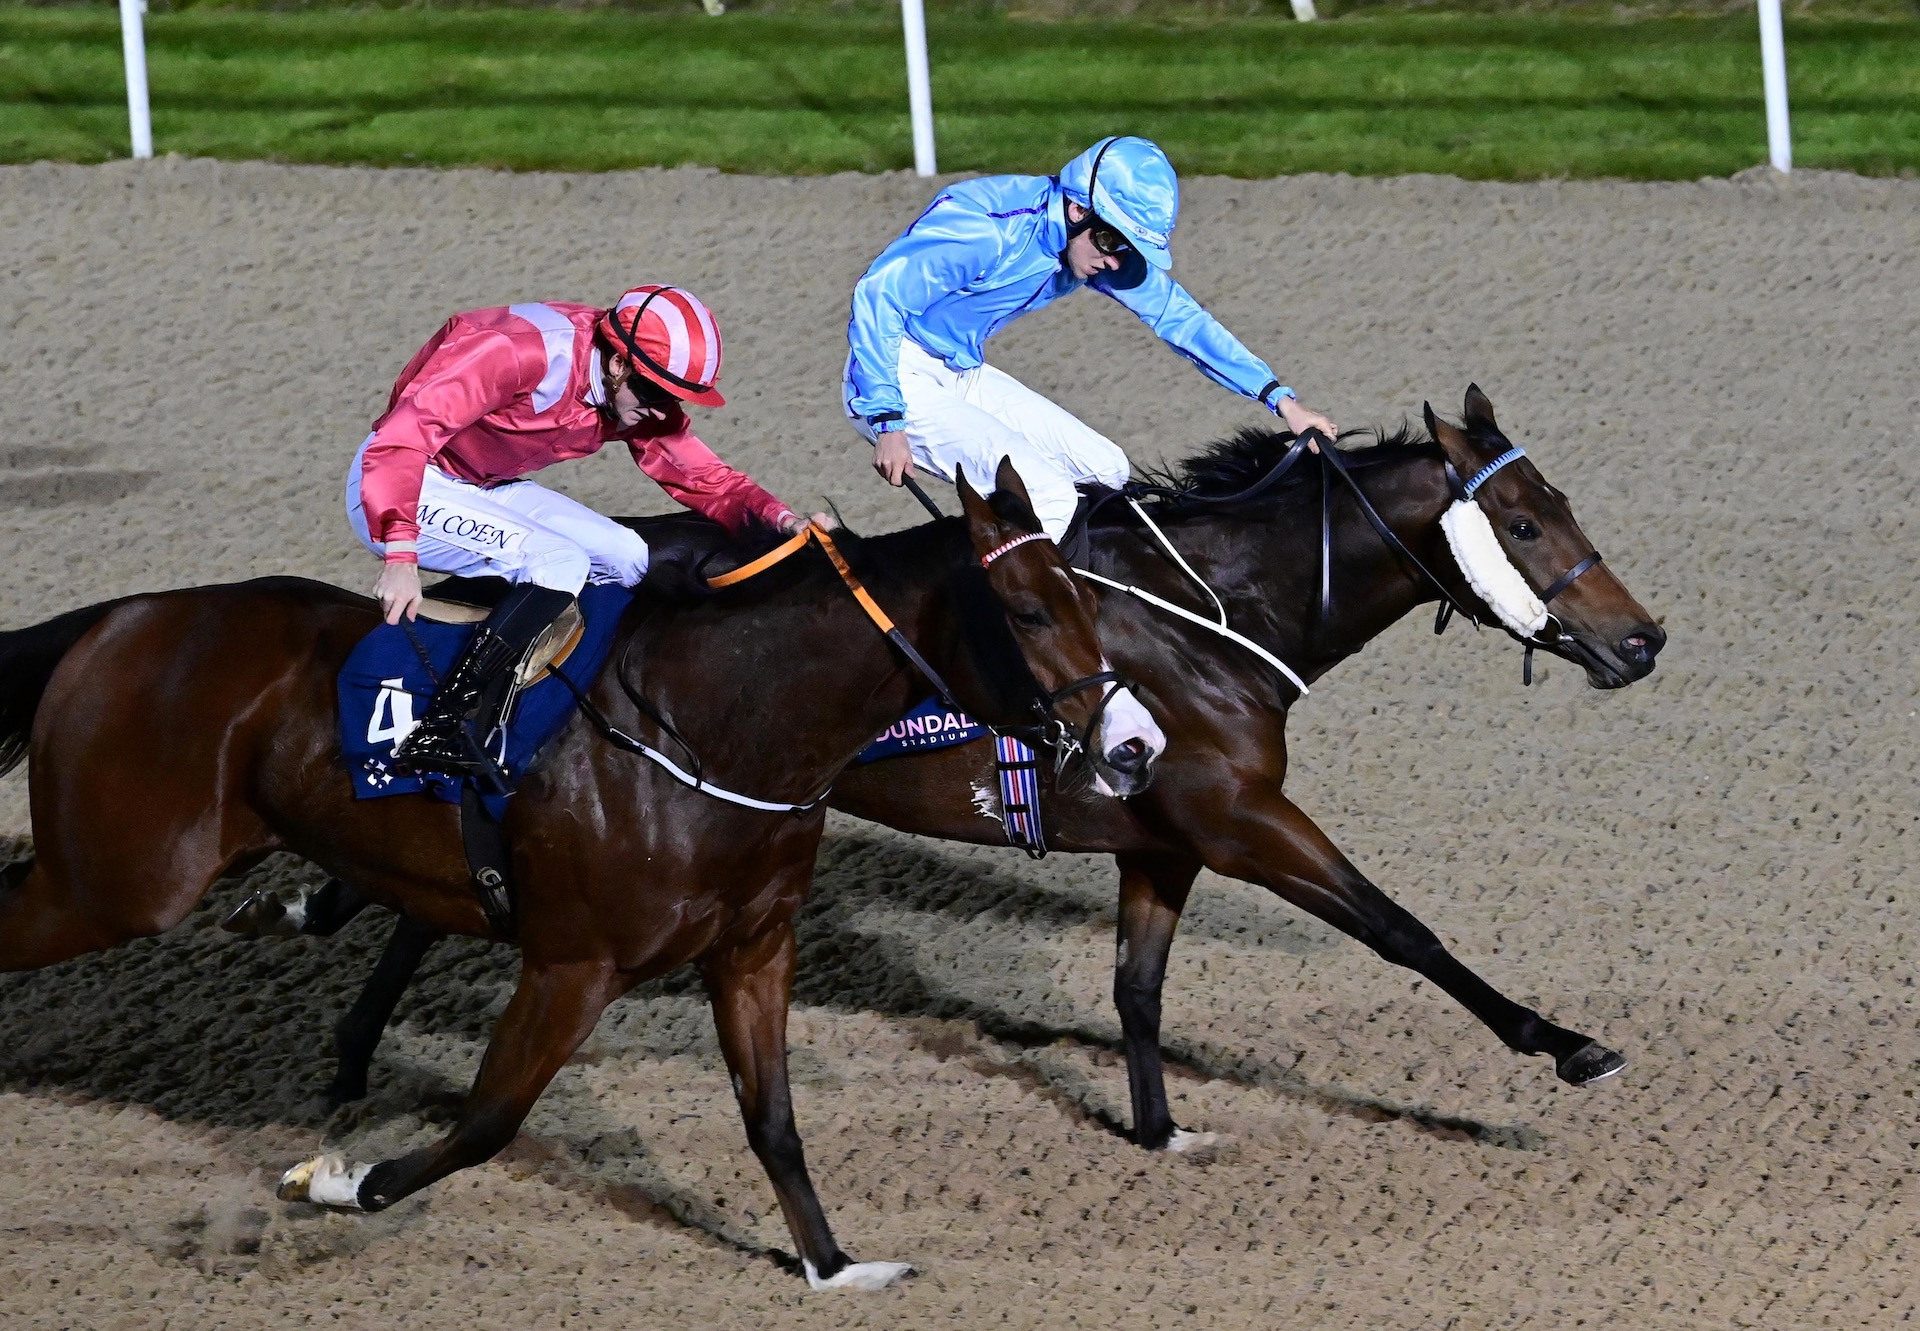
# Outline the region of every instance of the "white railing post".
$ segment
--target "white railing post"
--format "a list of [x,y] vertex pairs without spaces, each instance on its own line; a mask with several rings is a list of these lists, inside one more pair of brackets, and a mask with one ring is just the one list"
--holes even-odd
[[137,159],[152,158],[153,150],[143,25],[145,0],[119,0],[122,30],[125,76],[130,123],[132,156]]
[[1783,173],[1791,170],[1792,157],[1785,61],[1780,0],[1758,0],[1769,154],[1772,166]]
[[923,177],[936,174],[935,146],[924,16],[923,0],[901,0],[916,173]]
[[1291,0],[1292,14],[1297,21],[1314,21],[1317,16],[1314,0]]

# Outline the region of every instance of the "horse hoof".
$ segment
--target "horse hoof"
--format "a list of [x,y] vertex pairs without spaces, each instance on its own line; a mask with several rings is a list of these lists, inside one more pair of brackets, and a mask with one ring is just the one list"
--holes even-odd
[[1556,1072],[1560,1079],[1573,1086],[1587,1086],[1617,1074],[1625,1068],[1627,1062],[1622,1055],[1596,1042],[1589,1042],[1557,1063]]
[[357,1083],[344,1083],[338,1080],[330,1084],[323,1093],[324,1104],[331,1113],[366,1098],[369,1089],[366,1081],[363,1079]]
[[912,1273],[914,1268],[909,1264],[889,1262],[851,1263],[831,1277],[821,1278],[811,1263],[805,1261],[804,1266],[809,1286],[815,1290],[845,1289],[864,1290],[879,1290]]
[[1168,1140],[1162,1149],[1170,1153],[1182,1154],[1198,1160],[1209,1160],[1217,1151],[1221,1140],[1217,1134],[1210,1132],[1196,1132],[1175,1128]]
[[358,1197],[359,1186],[373,1166],[365,1164],[348,1167],[339,1155],[327,1154],[295,1166],[284,1174],[276,1189],[277,1198],[284,1201],[302,1201],[344,1210],[362,1210]]
[[258,938],[298,936],[304,919],[303,902],[291,910],[270,892],[262,890],[252,894],[221,921],[221,928],[234,933]]

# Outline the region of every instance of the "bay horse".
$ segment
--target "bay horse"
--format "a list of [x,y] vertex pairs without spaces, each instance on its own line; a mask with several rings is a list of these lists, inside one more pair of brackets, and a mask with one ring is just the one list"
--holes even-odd
[[[1249,651],[1113,590],[1101,594],[1100,629],[1111,656],[1180,741],[1160,761],[1152,790],[1124,802],[1096,800],[1042,777],[1050,847],[1115,855],[1120,874],[1113,998],[1121,1018],[1135,1141],[1145,1148],[1182,1150],[1206,1138],[1180,1130],[1169,1113],[1160,1050],[1161,993],[1176,927],[1201,868],[1263,887],[1439,986],[1518,1054],[1550,1056],[1564,1083],[1589,1086],[1626,1066],[1621,1054],[1510,999],[1452,955],[1428,927],[1364,876],[1282,790],[1287,769],[1286,719],[1298,693]],[[1331,463],[1305,465],[1286,431],[1247,431],[1169,473],[1145,507],[1203,581],[1218,591],[1231,623],[1280,657],[1309,685],[1417,607],[1438,600],[1499,624],[1456,564],[1440,526],[1462,476],[1472,476],[1511,449],[1485,394],[1469,386],[1462,430],[1423,408],[1427,437],[1402,434],[1341,454],[1355,490],[1340,483]],[[1502,467],[1476,496],[1513,567],[1553,605],[1554,636],[1531,644],[1582,666],[1593,688],[1619,689],[1650,674],[1667,636],[1593,551],[1562,494],[1526,459]],[[972,795],[995,782],[992,745],[975,743],[847,769],[829,796],[835,809],[906,832],[981,845],[1006,844],[1004,828]],[[435,940],[431,927],[401,917],[358,1001],[335,1027],[338,1066],[329,1094],[342,1100],[364,1095],[373,1052],[405,986]],[[1091,525],[1087,569],[1205,611],[1207,602],[1130,509],[1108,504]],[[331,933],[360,909],[361,897],[334,880],[282,917],[279,904],[259,896],[234,913],[241,931]],[[1385,527],[1377,530],[1361,506],[1361,494]]]
[[[878,1289],[910,1269],[896,1262],[852,1263],[836,1244],[808,1174],[789,1096],[785,1026],[796,952],[792,918],[808,892],[826,810],[815,798],[875,734],[923,696],[924,683],[823,559],[799,554],[737,587],[671,604],[642,597],[623,616],[611,661],[587,696],[607,722],[630,736],[660,721],[713,761],[705,775],[717,784],[799,807],[773,813],[716,800],[610,743],[578,713],[526,776],[503,821],[518,898],[520,975],[456,1122],[439,1140],[396,1159],[351,1166],[325,1155],[286,1172],[282,1197],[373,1212],[501,1150],[609,1003],[639,982],[692,962],[704,979],[750,1142],[769,1175],[811,1285]],[[0,872],[0,970],[34,969],[169,928],[183,919],[219,877],[244,872],[274,851],[289,850],[352,882],[369,898],[439,933],[490,936],[468,876],[455,806],[420,797],[355,801],[338,750],[334,681],[345,656],[379,619],[369,599],[304,579],[280,578],[123,598],[0,637],[0,772],[28,753],[34,858]],[[962,702],[991,720],[1022,721],[1037,685],[1060,728],[1075,727],[1101,783],[1122,795],[1141,790],[1164,737],[1125,689],[1080,688],[1088,678],[1112,681],[1095,632],[1095,607],[1040,531],[1017,475],[1003,462],[991,501],[959,483],[964,516],[846,545],[871,593]]]

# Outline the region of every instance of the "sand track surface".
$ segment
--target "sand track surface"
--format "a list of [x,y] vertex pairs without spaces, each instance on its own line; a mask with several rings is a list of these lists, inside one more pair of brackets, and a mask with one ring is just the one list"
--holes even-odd
[[[883,1295],[815,1295],[767,1253],[791,1244],[741,1129],[698,989],[668,980],[617,1004],[505,1154],[372,1218],[324,1214],[274,1201],[271,1179],[324,1144],[373,1159],[442,1129],[514,976],[508,951],[449,944],[403,1007],[365,1104],[327,1113],[325,1039],[377,945],[370,922],[331,942],[243,943],[212,928],[236,884],[168,936],[0,983],[0,1325],[12,1327],[1273,1326],[1344,1328],[1856,1328],[1904,1323],[1916,1304],[1916,671],[1920,183],[1815,175],[1680,184],[1474,185],[1440,178],[1190,182],[1177,272],[1225,321],[1342,424],[1393,423],[1478,381],[1672,642],[1649,682],[1603,696],[1558,662],[1527,692],[1505,640],[1406,621],[1332,675],[1294,717],[1292,794],[1356,861],[1498,986],[1628,1053],[1626,1074],[1584,1092],[1509,1054],[1443,995],[1251,886],[1203,877],[1174,954],[1164,1021],[1175,1116],[1224,1140],[1209,1160],[1144,1155],[1115,1134],[1127,1100],[1108,985],[1115,875],[1106,859],[963,851],[836,820],[809,912],[793,1039],[798,1112],[817,1184],[847,1251],[923,1271]],[[639,279],[686,282],[726,321],[729,407],[704,418],[708,440],[796,503],[830,496],[869,530],[912,521],[911,502],[877,483],[836,405],[850,282],[931,192],[914,178],[748,179],[686,169],[591,177],[309,169],[167,160],[140,165],[0,168],[1,626],[135,590],[291,572],[369,588],[376,571],[343,524],[340,476],[404,359],[453,309],[539,297],[607,298]],[[998,363],[1154,462],[1257,419],[1095,295],[1029,318],[995,344]],[[613,451],[547,477],[609,512],[657,511],[661,496]],[[30,834],[21,774],[0,785],[0,838]],[[312,871],[275,860],[259,876],[289,886]]]

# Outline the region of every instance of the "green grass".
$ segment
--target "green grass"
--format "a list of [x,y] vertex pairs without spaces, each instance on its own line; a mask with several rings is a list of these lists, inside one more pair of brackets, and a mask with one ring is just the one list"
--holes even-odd
[[[979,9],[935,14],[930,30],[942,168],[949,171],[1048,170],[1103,132],[1132,131],[1160,139],[1184,171],[1261,177],[1299,171],[1442,172],[1478,178],[1581,176],[1680,178],[1730,173],[1766,160],[1756,33],[1752,16],[1607,19],[1404,13],[1303,26],[1269,15],[1030,22]],[[775,173],[892,169],[911,164],[898,26],[884,11],[736,12],[712,21],[695,11],[340,9],[276,13],[200,7],[148,16],[156,148],[182,154],[327,163],[474,165],[589,170],[682,162]],[[1787,25],[1796,163],[1884,174],[1920,170],[1920,21],[1801,19]],[[0,8],[0,160],[99,160],[125,155],[127,131],[116,12],[102,8]]]

